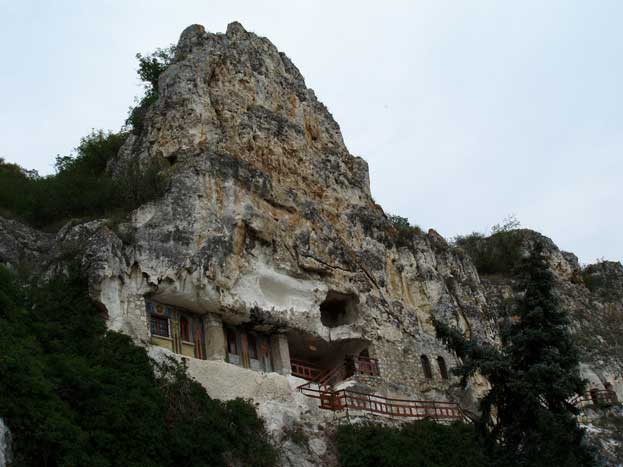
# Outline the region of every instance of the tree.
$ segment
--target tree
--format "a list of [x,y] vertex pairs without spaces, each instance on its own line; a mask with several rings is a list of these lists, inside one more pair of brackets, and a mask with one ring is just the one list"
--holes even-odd
[[239,400],[223,402],[210,398],[203,387],[187,375],[184,367],[176,362],[162,363],[155,372],[146,350],[134,344],[129,336],[107,330],[98,310],[88,297],[86,280],[78,274],[77,266],[71,266],[68,278],[61,276],[27,285],[6,268],[0,264],[0,414],[12,432],[14,453],[13,466],[170,467],[184,465],[201,467],[235,465],[271,466],[275,464],[276,453],[270,444],[262,421],[251,404]]
[[567,402],[573,395],[584,392],[584,383],[579,374],[579,357],[568,330],[569,321],[553,291],[554,279],[543,254],[543,246],[538,242],[522,266],[526,287],[524,298],[519,301],[514,319],[501,330],[502,345],[500,349],[464,339],[460,332],[440,322],[435,323],[437,334],[463,362],[455,371],[465,385],[469,377],[479,373],[488,379],[492,387],[480,402],[481,414],[479,428],[489,447],[497,456],[496,466],[588,466],[594,464],[591,455],[582,444],[583,432],[577,425],[574,408]]
[[421,420],[398,426],[386,426],[376,423],[339,424],[335,438],[340,466],[346,467],[481,467],[487,464],[486,456],[473,426],[459,422],[445,425],[429,420]]
[[139,63],[139,67],[137,73],[144,86],[145,92],[144,96],[138,101],[138,105],[131,109],[126,124],[131,125],[133,133],[139,134],[143,126],[143,120],[149,106],[155,102],[159,96],[158,83],[160,75],[163,73],[173,60],[175,53],[175,47],[173,44],[166,48],[158,48],[150,54],[144,55],[137,53],[136,57]]

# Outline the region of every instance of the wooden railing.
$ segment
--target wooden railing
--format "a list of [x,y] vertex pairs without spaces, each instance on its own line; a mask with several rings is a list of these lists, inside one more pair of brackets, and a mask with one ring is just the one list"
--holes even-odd
[[581,395],[577,395],[569,401],[571,404],[576,406],[579,405],[585,405],[589,404],[610,406],[608,405],[615,405],[619,403],[616,393],[612,390],[605,389],[601,390],[595,389],[588,391]]
[[460,406],[455,402],[426,400],[415,400],[397,399],[345,389],[335,391],[331,390],[314,388],[309,385],[304,385],[298,389],[308,397],[319,399],[321,408],[334,411],[349,410],[362,411],[386,416],[419,419],[429,418],[438,421],[454,421],[467,419]]
[[[349,373],[344,365],[318,375],[315,379],[311,379],[296,388],[305,396],[319,400],[320,408],[334,411],[351,410],[395,417],[418,419],[428,418],[438,421],[470,420],[457,403],[445,401],[396,399],[347,389],[334,390],[334,385],[344,380]],[[375,360],[371,359],[361,360],[355,359],[356,370],[367,374],[378,375],[378,367]],[[358,365],[363,361],[363,365]]]
[[324,371],[314,366],[307,362],[301,360],[295,359],[291,359],[291,369],[292,375],[311,381],[317,379]]

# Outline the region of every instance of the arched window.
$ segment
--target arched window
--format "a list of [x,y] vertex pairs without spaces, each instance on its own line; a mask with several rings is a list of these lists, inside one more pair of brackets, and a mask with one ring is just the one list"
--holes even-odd
[[421,358],[421,362],[423,371],[426,379],[432,379],[432,372],[430,363],[429,359],[426,355],[422,355]]
[[439,369],[442,379],[446,380],[449,378],[448,375],[447,367],[444,358],[441,356],[437,356],[437,361]]

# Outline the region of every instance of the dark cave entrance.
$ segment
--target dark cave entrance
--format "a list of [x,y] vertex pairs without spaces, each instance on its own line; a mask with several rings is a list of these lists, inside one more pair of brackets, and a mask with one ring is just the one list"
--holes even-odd
[[325,299],[320,305],[321,321],[324,326],[332,328],[347,324],[351,324],[357,319],[357,297],[353,295],[349,295],[334,291],[329,291]]

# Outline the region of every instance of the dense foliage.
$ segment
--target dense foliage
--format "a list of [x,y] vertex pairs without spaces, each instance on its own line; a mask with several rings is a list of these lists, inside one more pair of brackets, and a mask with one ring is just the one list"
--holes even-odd
[[139,134],[142,129],[144,117],[148,107],[156,101],[159,96],[158,81],[160,76],[172,61],[175,54],[175,46],[172,45],[167,48],[159,48],[151,54],[145,55],[138,53],[136,57],[139,63],[139,67],[137,71],[139,78],[144,83],[145,92],[144,96],[139,100],[138,105],[130,110],[130,114],[126,122],[130,126],[135,134]]
[[95,131],[82,139],[73,156],[58,156],[55,163],[56,173],[42,178],[35,171],[28,171],[15,164],[7,163],[0,159],[0,215],[17,218],[35,227],[55,227],[71,218],[82,218],[99,217],[120,211],[125,212],[133,209],[145,202],[161,195],[165,187],[160,171],[161,167],[154,164],[139,169],[138,161],[133,161],[122,166],[114,178],[107,170],[108,163],[117,157],[117,153],[128,136],[125,132],[116,133],[99,131]]
[[510,216],[501,224],[497,224],[492,227],[490,236],[477,232],[462,236],[454,237],[454,245],[459,247],[469,255],[479,273],[484,275],[501,274],[510,274],[520,265],[522,257],[522,251],[523,237],[519,222],[514,217]]
[[390,236],[398,247],[409,247],[413,246],[413,241],[415,236],[422,235],[422,230],[418,225],[411,226],[407,218],[397,215],[388,215],[388,219],[391,227]]
[[407,424],[399,428],[373,424],[353,425],[347,424],[339,427],[336,437],[340,466],[345,467],[480,467],[488,464],[473,426],[457,422],[448,426],[425,420]]
[[[55,163],[55,174],[42,177],[35,171],[25,169],[16,164],[6,162],[0,157],[0,215],[19,219],[35,227],[54,230],[71,218],[93,218],[127,212],[163,194],[165,184],[161,172],[164,164],[155,161],[150,164],[140,163],[135,159],[118,164],[114,177],[109,168],[110,162],[116,159],[119,150],[128,137],[128,131],[108,132],[98,130],[83,138],[72,156],[57,156]],[[171,46],[146,55],[137,54],[138,66],[137,74],[144,85],[145,93],[126,121],[134,134],[140,133],[147,108],[158,99],[158,79],[173,59],[175,47]]]
[[443,339],[462,361],[462,365],[454,370],[466,384],[468,378],[478,373],[486,377],[491,384],[491,389],[480,402],[482,415],[479,426],[490,451],[496,453],[496,466],[592,466],[592,458],[582,443],[583,435],[574,416],[576,410],[566,402],[576,394],[584,392],[584,382],[579,376],[578,353],[568,331],[568,317],[562,309],[553,291],[553,276],[543,256],[543,246],[537,243],[529,257],[524,260],[521,269],[526,281],[526,291],[515,312],[515,316],[501,331],[502,345],[500,349],[466,340],[460,332],[440,322],[435,323],[438,336]]
[[144,349],[133,344],[129,336],[105,330],[104,322],[86,294],[87,284],[75,275],[70,278],[57,278],[42,286],[23,286],[5,267],[0,267],[0,405],[0,415],[12,431],[14,442],[14,466],[125,466],[223,466],[235,461],[245,465],[266,466],[275,464],[275,454],[268,442],[262,423],[251,404],[238,400],[224,403],[211,399],[202,387],[187,376],[183,367],[173,362],[161,363],[155,371]]

